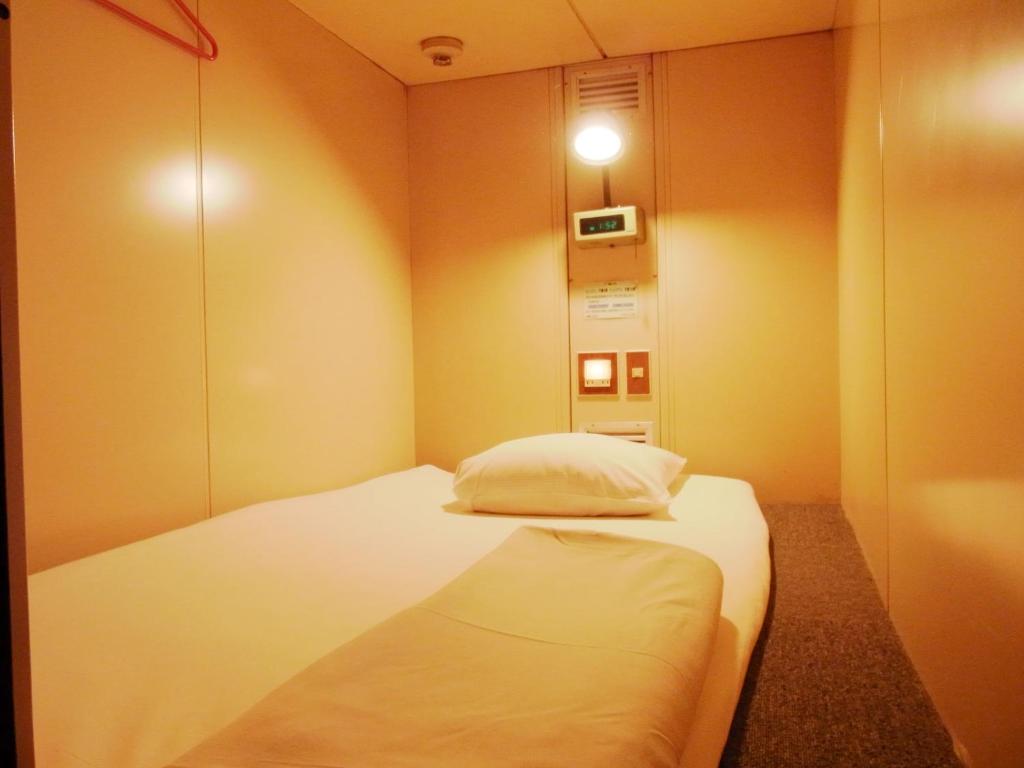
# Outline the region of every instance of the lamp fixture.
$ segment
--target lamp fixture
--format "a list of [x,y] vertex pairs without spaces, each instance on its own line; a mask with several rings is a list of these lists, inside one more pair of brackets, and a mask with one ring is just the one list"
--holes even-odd
[[613,162],[621,156],[624,149],[623,132],[618,122],[609,112],[591,112],[584,115],[576,121],[572,135],[572,151],[583,164],[602,166]]
[[617,395],[617,384],[618,354],[614,351],[608,352],[578,352],[578,395]]

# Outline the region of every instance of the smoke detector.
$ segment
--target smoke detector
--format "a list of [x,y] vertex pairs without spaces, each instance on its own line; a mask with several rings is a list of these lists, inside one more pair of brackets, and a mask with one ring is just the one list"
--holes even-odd
[[451,66],[455,58],[462,54],[463,44],[460,39],[448,36],[437,36],[424,39],[419,44],[424,55],[431,59],[434,66],[444,67]]

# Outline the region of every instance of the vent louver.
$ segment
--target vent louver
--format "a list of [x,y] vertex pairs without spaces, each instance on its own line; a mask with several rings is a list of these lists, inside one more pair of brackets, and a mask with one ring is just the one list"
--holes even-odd
[[642,443],[650,445],[654,445],[653,430],[653,421],[622,421],[616,422],[606,421],[604,422],[586,422],[581,424],[578,431],[595,434],[600,434],[620,438],[631,442]]
[[636,111],[642,109],[643,95],[641,85],[641,71],[639,67],[630,67],[611,70],[594,70],[576,73],[574,77],[575,83],[576,108],[579,114],[594,110]]

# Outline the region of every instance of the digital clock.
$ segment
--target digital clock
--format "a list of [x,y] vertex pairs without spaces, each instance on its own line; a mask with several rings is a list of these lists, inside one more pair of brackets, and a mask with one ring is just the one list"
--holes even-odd
[[644,226],[643,211],[635,206],[618,206],[609,208],[573,213],[575,242],[581,247],[592,247],[644,243]]
[[622,232],[625,228],[625,216],[622,214],[611,214],[613,215],[596,216],[579,219],[580,235],[590,235],[609,232]]

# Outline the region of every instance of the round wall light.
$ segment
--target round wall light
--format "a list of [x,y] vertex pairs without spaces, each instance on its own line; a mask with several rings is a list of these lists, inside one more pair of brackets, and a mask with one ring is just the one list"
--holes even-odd
[[606,113],[592,113],[584,116],[575,124],[571,143],[574,154],[584,163],[590,165],[605,165],[615,161],[622,155],[624,148],[621,128],[613,117]]

